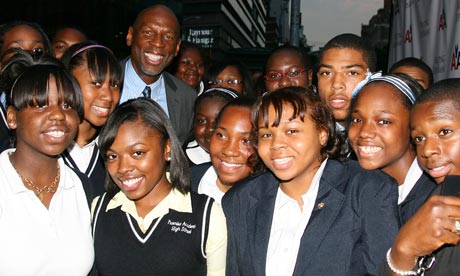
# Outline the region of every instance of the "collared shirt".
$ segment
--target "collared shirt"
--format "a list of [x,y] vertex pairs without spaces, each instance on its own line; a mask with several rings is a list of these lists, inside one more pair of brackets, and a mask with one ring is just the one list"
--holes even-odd
[[407,173],[403,184],[398,186],[399,195],[398,198],[398,204],[401,204],[405,199],[413,188],[418,180],[421,176],[423,172],[418,163],[416,158],[415,158],[412,164]]
[[211,161],[210,154],[207,152],[194,140],[188,144],[185,150],[185,152],[190,161],[197,165]]
[[[185,195],[173,188],[168,195],[154,208],[143,218],[138,215],[134,201],[131,200],[122,192],[117,193],[107,205],[106,212],[117,207],[121,206],[121,210],[131,215],[137,222],[141,230],[145,233],[155,219],[160,217],[168,213],[170,209],[180,212],[192,213],[191,197],[189,192]],[[226,254],[227,240],[227,233],[225,217],[221,206],[213,203],[209,220],[209,229],[206,243],[207,269],[207,276],[225,275]],[[96,197],[92,203],[92,213],[94,217],[94,209],[99,197]]]
[[169,116],[167,103],[165,83],[162,73],[158,80],[151,84],[146,84],[139,76],[136,72],[133,66],[130,58],[126,61],[125,70],[125,75],[123,85],[123,89],[119,103],[122,103],[130,99],[141,97],[143,97],[142,92],[147,85],[151,88],[151,98],[159,104],[163,109],[168,116]]
[[81,148],[75,141],[71,142],[67,149],[70,155],[81,172],[85,172],[87,169],[91,160],[91,158],[93,154],[94,148],[97,144],[97,138]]
[[317,196],[319,187],[319,183],[328,159],[322,162],[320,167],[314,176],[307,192],[302,196],[303,204],[302,208],[299,207],[298,202],[284,193],[281,188],[278,188],[274,209],[273,218],[268,246],[266,266],[266,276],[292,275],[295,267],[301,239],[311,216]]
[[215,202],[221,205],[222,198],[226,194],[222,191],[221,191],[217,185],[217,181],[218,177],[213,166],[210,166],[201,179],[198,188],[198,193],[207,195],[215,200]]
[[0,240],[1,247],[0,252],[0,275],[87,275],[93,265],[94,257],[94,250],[91,232],[91,219],[86,196],[80,179],[59,157],[58,162],[60,168],[60,179],[57,189],[52,198],[48,210],[30,189],[26,188],[11,163],[8,155],[16,149],[9,149],[2,152],[0,159]]

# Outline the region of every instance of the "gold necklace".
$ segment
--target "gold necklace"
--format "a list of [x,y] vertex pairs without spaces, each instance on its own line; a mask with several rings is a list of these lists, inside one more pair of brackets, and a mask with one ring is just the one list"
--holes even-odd
[[[33,181],[19,173],[19,171],[15,168],[13,164],[11,163],[24,184],[26,184],[33,189],[34,193],[40,201],[43,201],[43,193],[52,193],[56,192],[56,187],[59,181],[60,177],[60,169],[59,164],[57,168],[57,173],[53,181],[50,185],[46,185],[42,187],[40,187],[33,183]],[[10,156],[10,163],[11,161],[11,154]]]

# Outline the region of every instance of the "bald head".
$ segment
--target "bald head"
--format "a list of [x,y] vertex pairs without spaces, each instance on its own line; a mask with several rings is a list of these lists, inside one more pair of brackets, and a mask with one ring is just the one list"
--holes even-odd
[[144,22],[149,22],[149,18],[163,18],[166,20],[171,21],[169,22],[174,24],[173,25],[169,24],[171,28],[175,30],[177,35],[181,34],[180,33],[180,27],[179,22],[174,12],[168,7],[164,5],[155,5],[148,7],[141,11],[138,15],[133,25],[134,29],[139,27],[146,23]]

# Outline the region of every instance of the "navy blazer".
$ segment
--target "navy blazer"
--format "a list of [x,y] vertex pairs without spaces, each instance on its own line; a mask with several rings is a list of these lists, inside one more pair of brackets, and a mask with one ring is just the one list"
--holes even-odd
[[406,223],[417,211],[421,206],[428,198],[436,187],[436,182],[429,176],[425,173],[422,173],[421,177],[417,181],[416,183],[403,202],[399,205],[401,220],[402,225]]
[[[459,263],[460,257],[460,245],[444,245],[436,251],[434,253],[436,260],[431,269],[425,272],[425,276],[454,276],[460,275],[460,267]],[[390,270],[387,263],[380,272],[379,276],[391,276]],[[435,187],[435,188],[428,197],[432,195],[440,195],[442,184]],[[386,258],[384,262],[386,263]]]
[[[386,251],[390,248],[399,228],[399,218],[397,204],[398,191],[396,181],[380,171],[369,171],[362,169],[356,161],[351,160],[343,163],[335,160],[328,160],[320,180],[318,194],[310,220],[301,239],[300,246],[293,275],[337,276],[344,275],[356,276],[363,275],[376,275],[383,262]],[[223,207],[227,221],[228,238],[226,275],[237,275],[260,276],[265,275],[266,257],[276,197],[280,181],[269,171],[249,178],[233,187],[223,198]]]
[[190,166],[190,172],[191,186],[191,190],[197,193],[198,193],[198,190],[199,184],[202,178],[208,169],[212,166],[212,162],[208,162],[197,165],[194,165]]
[[[164,79],[165,85],[167,105],[168,107],[169,118],[180,142],[183,145],[193,132],[193,125],[194,103],[197,96],[197,92],[187,84],[164,70],[162,73]],[[124,74],[126,63],[129,58],[129,56],[120,62]]]

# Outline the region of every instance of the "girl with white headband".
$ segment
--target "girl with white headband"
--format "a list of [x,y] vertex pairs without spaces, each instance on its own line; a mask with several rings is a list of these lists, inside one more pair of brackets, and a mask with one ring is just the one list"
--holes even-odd
[[354,97],[350,111],[350,118],[348,136],[353,149],[361,166],[365,169],[370,170],[379,169],[394,178],[398,182],[399,195],[398,202],[402,223],[406,222],[420,207],[435,187],[435,182],[422,171],[417,162],[415,149],[411,142],[409,115],[418,95],[422,93],[423,89],[416,81],[407,76],[399,75],[382,75],[378,73],[369,76],[363,83],[359,84],[353,93]]

